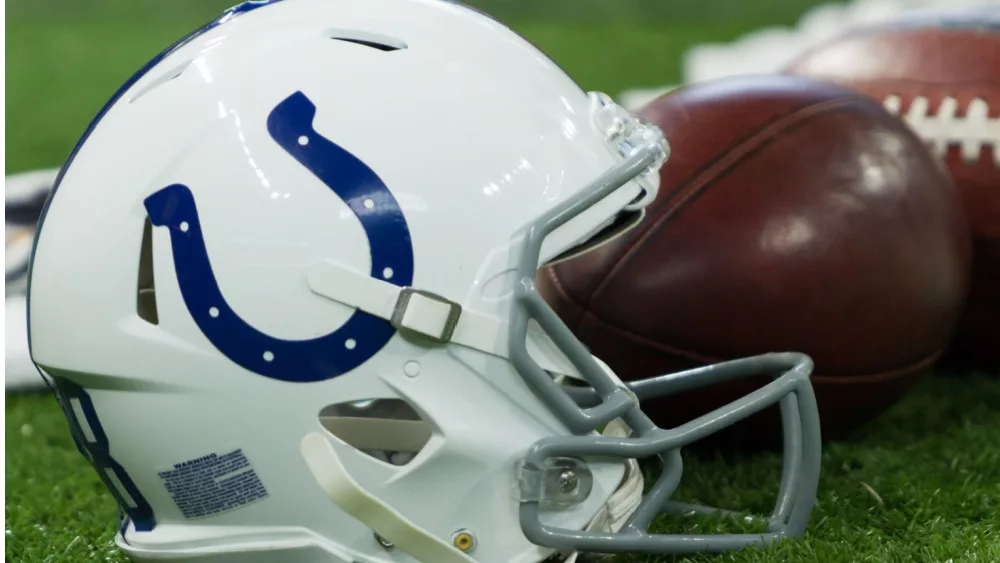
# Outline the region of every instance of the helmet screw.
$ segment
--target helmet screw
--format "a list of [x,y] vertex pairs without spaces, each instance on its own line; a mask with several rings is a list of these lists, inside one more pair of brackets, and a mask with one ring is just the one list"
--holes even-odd
[[381,546],[387,550],[394,548],[394,544],[381,536],[377,533],[373,533],[376,540]]
[[574,492],[579,485],[579,479],[575,472],[568,470],[561,473],[558,478],[558,489],[560,493],[567,494]]
[[470,531],[463,529],[456,532],[452,537],[452,541],[454,546],[463,552],[468,552],[476,547],[476,538]]

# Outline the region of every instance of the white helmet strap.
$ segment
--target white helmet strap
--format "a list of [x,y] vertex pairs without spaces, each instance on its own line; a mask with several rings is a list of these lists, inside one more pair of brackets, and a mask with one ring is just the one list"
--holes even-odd
[[[355,271],[331,261],[315,263],[307,272],[307,283],[313,293],[389,321],[398,329],[422,335],[436,342],[456,344],[503,358],[509,358],[509,326],[507,321],[464,308],[459,304],[441,296],[407,287],[402,287]],[[547,372],[578,376],[578,371],[550,340],[540,331],[528,340],[528,348],[534,360]]]

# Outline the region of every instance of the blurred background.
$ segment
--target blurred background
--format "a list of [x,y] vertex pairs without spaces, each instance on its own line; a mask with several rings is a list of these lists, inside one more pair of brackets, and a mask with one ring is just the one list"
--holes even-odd
[[[6,3],[7,30],[7,120],[6,173],[61,164],[87,123],[117,87],[148,59],[182,35],[234,4],[229,0],[11,0]],[[603,0],[477,0],[470,3],[494,15],[528,37],[564,67],[586,89],[597,89],[616,95],[625,89],[678,83],[682,77],[682,54],[693,45],[730,41],[764,26],[794,26],[803,13],[821,2],[817,0],[771,0],[751,3],[743,0]]]
[[[995,378],[965,372],[961,378],[939,376],[927,379],[904,401],[845,441],[825,448],[822,493],[808,541],[764,554],[733,555],[725,561],[1000,561],[1000,386]],[[466,2],[502,20],[546,52],[586,90],[601,90],[635,108],[670,86],[742,71],[775,71],[803,49],[852,25],[935,4],[931,1],[879,0],[833,3],[823,0],[473,0]],[[234,4],[232,0],[6,0],[6,174],[60,166],[91,119],[121,83],[159,51]],[[112,500],[72,443],[56,401],[45,390],[6,397],[6,562],[125,562],[112,544],[117,514]],[[781,466],[780,455],[768,452],[743,455],[712,452],[688,461],[685,477],[687,499],[769,511]],[[940,7],[996,2],[940,0]],[[682,560],[717,561],[713,556]]]

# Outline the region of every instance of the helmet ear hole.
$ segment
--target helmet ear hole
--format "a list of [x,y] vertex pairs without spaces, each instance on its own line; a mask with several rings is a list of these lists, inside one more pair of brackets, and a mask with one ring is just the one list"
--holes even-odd
[[319,415],[320,422],[327,431],[338,439],[371,457],[392,465],[406,465],[425,447],[432,435],[431,425],[426,421],[405,401],[395,398],[381,398],[332,404],[323,408]]
[[146,216],[140,245],[139,268],[137,279],[137,292],[136,299],[138,316],[144,320],[154,325],[158,325],[158,313],[155,290],[155,282],[152,247],[152,228],[150,219]]

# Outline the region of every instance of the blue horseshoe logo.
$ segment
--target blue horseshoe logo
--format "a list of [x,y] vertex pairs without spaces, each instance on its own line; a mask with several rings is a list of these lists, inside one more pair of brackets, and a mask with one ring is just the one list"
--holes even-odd
[[[188,186],[173,183],[145,199],[144,204],[152,225],[169,229],[175,270],[185,305],[202,332],[219,351],[233,362],[259,375],[287,382],[314,382],[330,379],[357,368],[384,347],[396,332],[389,322],[358,310],[339,329],[320,337],[304,340],[284,340],[265,334],[244,321],[227,303],[218,286],[206,248],[193,193]],[[301,92],[295,92],[276,106],[268,116],[267,128],[274,141],[306,168],[347,204],[360,222],[367,236],[371,257],[371,276],[402,286],[412,285],[414,269],[413,249],[408,225],[400,207],[390,190],[374,171],[347,150],[320,135],[312,126],[317,107]]]

